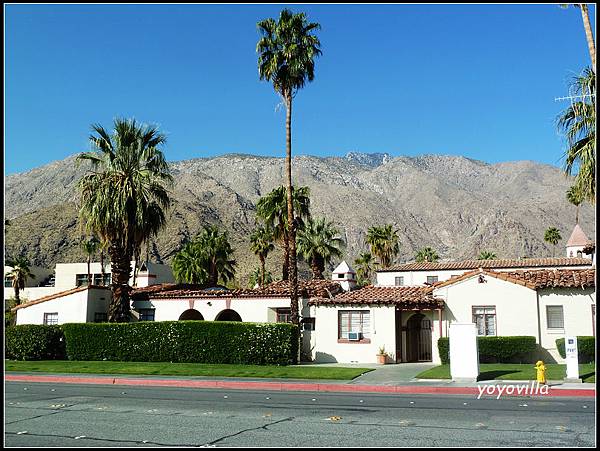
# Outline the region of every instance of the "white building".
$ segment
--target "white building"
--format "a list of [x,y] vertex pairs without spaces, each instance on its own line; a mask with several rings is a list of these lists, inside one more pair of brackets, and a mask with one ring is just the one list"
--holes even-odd
[[[103,278],[101,265],[97,262],[89,264],[93,283],[88,288],[88,274],[87,263],[71,263],[57,264],[54,272],[47,270],[38,273],[45,274],[44,286],[33,286],[32,279],[28,279],[28,286],[20,292],[21,304],[13,309],[16,313],[16,324],[61,324],[69,322],[99,322],[106,321],[108,309],[112,296],[109,288],[111,282],[110,263],[106,264]],[[133,273],[129,283],[135,287],[144,287],[155,284],[170,283],[175,282],[172,273],[170,266],[148,262],[141,264],[134,284]],[[9,271],[5,267],[5,284],[4,293],[5,299],[14,296],[14,290],[6,286],[10,280],[6,278]],[[135,262],[131,262],[134,269]]]

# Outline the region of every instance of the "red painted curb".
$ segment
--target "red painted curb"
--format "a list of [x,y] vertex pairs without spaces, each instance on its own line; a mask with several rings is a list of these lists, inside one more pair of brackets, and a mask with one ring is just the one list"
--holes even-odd
[[[91,384],[137,386],[165,386],[185,388],[213,388],[248,390],[295,391],[332,392],[355,392],[421,394],[472,394],[479,395],[480,391],[478,387],[445,387],[391,386],[334,384],[262,382],[193,380],[136,379],[132,378],[57,376],[15,375],[5,374],[5,381],[46,383]],[[520,395],[516,394],[508,395],[513,397],[550,396],[595,397],[596,389],[557,389],[549,388],[548,394],[536,393]],[[481,397],[496,397],[496,394],[483,393]]]

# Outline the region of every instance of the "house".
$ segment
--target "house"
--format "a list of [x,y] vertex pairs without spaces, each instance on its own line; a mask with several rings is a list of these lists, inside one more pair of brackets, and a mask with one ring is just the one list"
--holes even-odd
[[[29,278],[29,285],[20,291],[21,304],[13,309],[16,313],[16,324],[61,324],[69,322],[102,322],[107,320],[108,307],[112,298],[109,286],[111,282],[110,263],[105,266],[104,276],[100,263],[95,262],[89,265],[93,283],[88,287],[88,276],[87,263],[67,263],[57,264],[54,271],[44,270],[45,278],[41,286],[34,286]],[[140,266],[134,282],[133,273],[129,283],[139,287],[172,282],[174,281],[171,269],[166,265],[144,262]],[[7,280],[7,269],[5,269],[5,299],[13,295],[13,288],[6,288]],[[134,269],[135,262],[131,262]]]

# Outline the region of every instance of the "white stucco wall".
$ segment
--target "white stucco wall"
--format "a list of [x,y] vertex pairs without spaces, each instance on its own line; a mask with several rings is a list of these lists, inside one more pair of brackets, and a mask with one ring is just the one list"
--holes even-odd
[[[313,360],[317,362],[364,363],[377,363],[377,355],[380,347],[384,345],[386,351],[395,359],[395,307],[347,306],[311,306],[310,311],[312,316],[316,318],[316,326],[311,335],[311,355]],[[338,343],[338,314],[341,310],[346,311],[350,310],[354,311],[365,310],[370,311],[370,343],[360,343],[356,342],[344,343]]]
[[44,313],[58,313],[58,324],[74,322],[94,322],[94,312],[102,312],[106,313],[111,296],[109,290],[96,289],[81,291],[26,307],[17,310],[16,324],[43,324],[44,320]]
[[478,276],[473,277],[456,283],[452,285],[434,290],[434,296],[442,298],[446,303],[445,315],[448,320],[445,326],[444,336],[448,336],[449,322],[469,323],[473,322],[472,308],[476,306],[494,306],[496,310],[496,334],[505,336],[524,335],[538,337],[537,314],[537,302],[536,291],[510,282],[503,281],[493,277],[485,276],[486,283],[478,283]]
[[[591,336],[595,334],[592,313],[592,305],[595,305],[595,289],[589,288],[584,290],[580,289],[571,289],[563,288],[561,289],[546,289],[538,291],[539,295],[541,325],[541,344],[555,361],[562,363],[565,361],[560,356],[556,348],[556,339],[562,338],[566,335],[585,336]],[[548,329],[547,312],[546,306],[563,305],[564,329]]]

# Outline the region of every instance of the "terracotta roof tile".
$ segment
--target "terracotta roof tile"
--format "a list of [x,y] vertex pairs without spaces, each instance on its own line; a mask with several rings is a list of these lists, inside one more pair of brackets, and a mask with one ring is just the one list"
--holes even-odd
[[[182,284],[166,284],[154,285],[134,290],[131,295],[134,300],[170,298],[209,298],[222,297],[233,298],[289,297],[289,281],[276,281],[262,288],[252,289],[236,289],[230,290],[225,288],[221,289],[210,288],[210,289],[198,285]],[[326,297],[343,291],[339,283],[327,280],[306,280],[304,281],[299,281],[299,288],[298,293],[301,298]]]
[[309,305],[370,305],[393,305],[413,307],[426,307],[443,308],[444,304],[442,299],[434,298],[432,293],[434,288],[428,287],[402,286],[403,287],[386,287],[368,286],[363,288],[347,292],[342,293],[330,298],[320,298],[309,301]]
[[420,263],[416,262],[393,266],[393,267],[378,270],[378,272],[419,271],[444,270],[453,270],[476,269],[480,268],[489,269],[524,268],[574,266],[591,266],[593,262],[589,259],[581,258],[568,258],[535,258],[513,259],[479,260],[468,260],[453,262],[424,262]]
[[435,289],[451,285],[479,274],[485,275],[527,287],[534,290],[546,288],[586,288],[595,286],[595,268],[589,269],[554,269],[505,271],[479,270],[468,272],[458,277],[435,284]]

